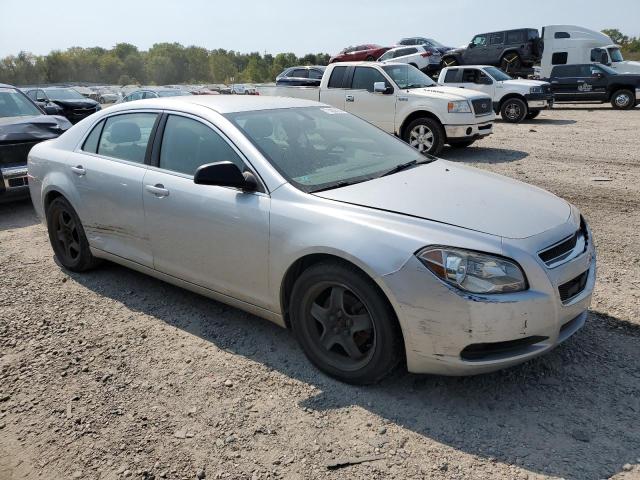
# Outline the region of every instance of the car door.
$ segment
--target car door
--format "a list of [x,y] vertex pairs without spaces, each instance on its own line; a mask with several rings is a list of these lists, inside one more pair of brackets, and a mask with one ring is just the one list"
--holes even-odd
[[299,69],[294,69],[289,78],[289,85],[294,86],[304,86],[308,85],[309,72],[308,69],[302,68],[297,68]]
[[582,100],[590,101],[599,100],[600,95],[597,91],[597,85],[600,79],[592,73],[592,66],[585,64],[577,66],[577,74],[576,79],[577,87],[577,91]]
[[481,35],[477,35],[473,38],[471,43],[467,49],[463,52],[462,56],[464,64],[480,64],[484,63],[484,59],[486,55],[487,44],[488,40],[488,35],[483,34]]
[[505,36],[504,32],[497,32],[489,35],[489,45],[485,50],[485,54],[481,61],[484,64],[494,65],[499,63],[501,58],[504,47]]
[[584,94],[581,90],[578,89],[579,83],[578,74],[579,76],[578,66],[570,65],[565,66],[558,66],[553,68],[550,80],[550,82],[554,95],[558,101],[579,101],[585,99]]
[[415,65],[418,68],[424,68],[425,64],[424,60],[418,53],[417,48],[413,47],[408,47],[406,48],[398,49],[393,57],[395,62],[411,64]]
[[270,196],[263,192],[244,192],[235,188],[195,184],[192,177],[200,165],[222,161],[232,161],[244,171],[250,169],[241,154],[217,128],[202,119],[184,114],[168,113],[154,145],[153,166],[149,168],[144,179],[143,199],[147,230],[152,246],[154,268],[159,271],[229,296],[262,306],[268,305],[267,283],[269,244],[269,218]]
[[608,73],[606,72],[596,65],[589,65],[589,78],[587,81],[591,86],[591,99],[604,102],[607,101]]
[[[396,95],[393,91],[392,83],[377,69],[373,67],[357,66],[354,71],[351,83],[351,89],[345,91],[345,110],[365,120],[390,133],[394,133],[394,123],[396,100]],[[392,91],[392,93],[384,93],[374,92],[374,82],[384,82]]]
[[320,101],[341,109],[345,109],[345,101],[346,95],[350,86],[350,78],[353,67],[341,66],[336,66],[332,68],[326,88],[321,88],[320,93]]
[[116,114],[100,121],[68,159],[69,171],[68,176],[74,184],[80,200],[78,211],[91,246],[120,257],[152,268],[151,246],[145,231],[145,220],[142,199],[142,182],[147,169],[148,147],[159,116],[159,112],[143,112]]
[[492,98],[494,97],[495,89],[495,82],[482,70],[478,68],[464,68],[462,71],[462,75],[460,87],[482,92],[487,94]]

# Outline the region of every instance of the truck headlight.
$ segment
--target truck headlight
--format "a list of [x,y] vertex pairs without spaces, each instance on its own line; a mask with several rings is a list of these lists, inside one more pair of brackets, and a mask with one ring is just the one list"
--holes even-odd
[[418,259],[435,275],[443,281],[464,291],[479,294],[507,293],[527,290],[527,284],[524,273],[514,261],[491,255],[460,249],[444,247],[427,247],[417,253]]
[[467,100],[459,101],[448,102],[448,113],[471,113],[471,108]]
[[543,93],[542,88],[541,86],[534,86],[530,88],[530,93],[533,94],[539,94]]

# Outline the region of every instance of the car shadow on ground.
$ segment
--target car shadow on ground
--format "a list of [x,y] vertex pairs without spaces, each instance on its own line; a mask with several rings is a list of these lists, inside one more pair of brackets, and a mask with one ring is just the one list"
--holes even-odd
[[9,201],[0,203],[0,231],[26,227],[39,223],[39,220],[36,214],[30,199],[28,198],[23,200]]
[[[267,366],[293,379],[313,385],[320,393],[301,401],[300,406],[322,411],[354,406],[373,412],[392,424],[388,432],[393,432],[393,424],[486,461],[513,464],[535,473],[572,479],[603,478],[619,472],[625,463],[633,463],[639,453],[640,369],[635,353],[640,336],[640,327],[602,314],[591,313],[586,326],[564,344],[543,357],[504,371],[473,377],[445,377],[400,373],[378,385],[363,387],[346,385],[324,375],[311,366],[290,332],[259,318],[117,265],[107,263],[98,270],[81,275],[71,274],[76,281],[99,294],[123,303],[131,310],[144,313],[201,338],[217,347]],[[381,445],[389,437],[387,448],[394,448],[402,435],[380,435]]]
[[461,161],[493,164],[491,163],[503,163],[519,161],[527,157],[530,154],[522,151],[509,149],[489,148],[474,145],[466,148],[453,148],[446,145],[439,156],[444,159],[454,161]]
[[[519,124],[524,126],[531,125],[556,125],[560,126],[577,124],[577,120],[563,119],[555,119],[544,117],[537,117],[539,118],[525,120]],[[496,118],[495,122],[501,124],[509,125],[510,123],[500,119]]]

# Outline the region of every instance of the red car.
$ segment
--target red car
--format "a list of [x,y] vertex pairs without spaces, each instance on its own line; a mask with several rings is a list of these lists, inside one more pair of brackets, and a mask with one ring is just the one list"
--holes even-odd
[[352,61],[374,61],[392,47],[383,47],[379,45],[371,44],[366,44],[353,47],[348,47],[344,49],[338,54],[330,58],[329,63]]

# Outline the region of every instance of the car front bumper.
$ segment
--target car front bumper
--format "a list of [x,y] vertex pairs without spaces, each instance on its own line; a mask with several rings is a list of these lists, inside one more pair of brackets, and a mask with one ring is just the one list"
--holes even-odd
[[481,123],[458,125],[446,125],[444,126],[447,138],[447,140],[461,140],[485,137],[493,133],[493,121],[492,120]]
[[529,110],[536,110],[549,109],[553,107],[554,99],[554,94],[526,94],[525,97]]
[[5,201],[15,199],[28,197],[29,193],[29,189],[27,173],[27,166],[6,166],[0,168],[0,200]]
[[[532,239],[507,243],[504,254],[518,260],[529,280],[529,289],[522,292],[493,295],[476,295],[463,292],[440,281],[414,256],[399,270],[383,277],[403,331],[408,368],[410,372],[450,375],[473,375],[497,370],[523,362],[549,351],[570,337],[585,324],[595,282],[596,270],[595,248],[590,240],[586,251],[568,263],[550,269],[535,255],[524,253],[531,250]],[[580,292],[565,302],[561,301],[558,286],[588,271],[586,283]],[[537,244],[532,251],[539,251]]]

